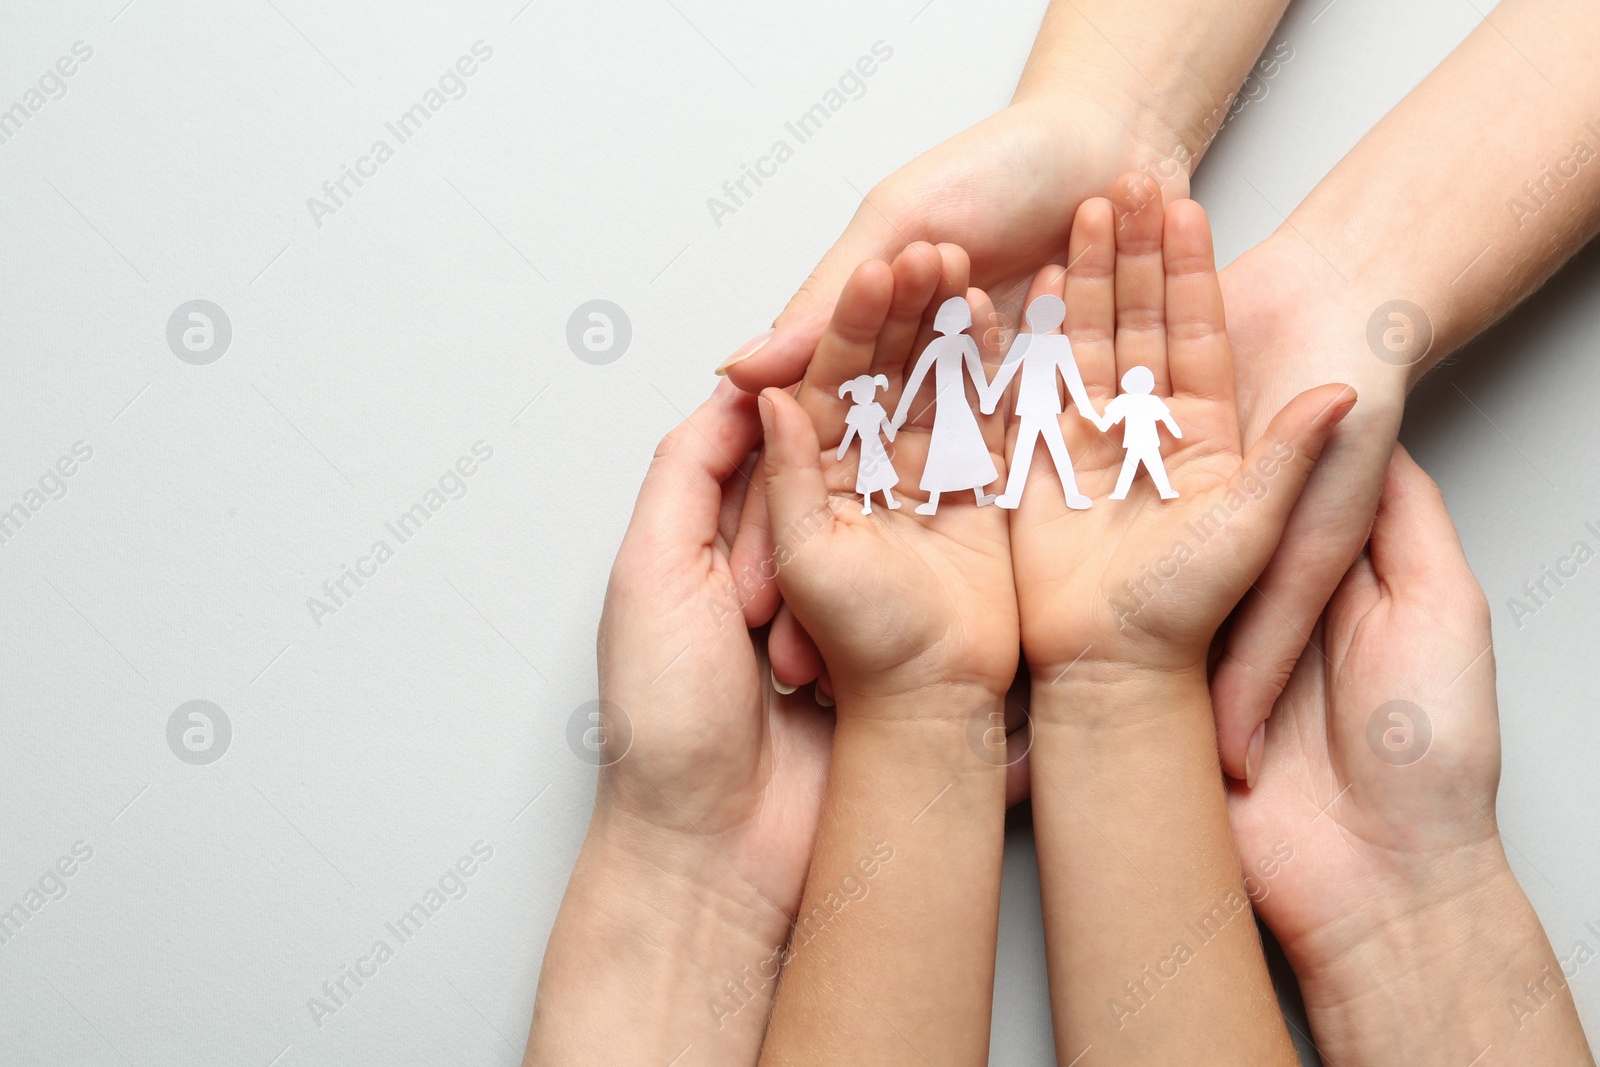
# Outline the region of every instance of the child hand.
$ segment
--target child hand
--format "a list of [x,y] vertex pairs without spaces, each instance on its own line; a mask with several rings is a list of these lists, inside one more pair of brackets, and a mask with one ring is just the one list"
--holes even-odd
[[[850,697],[917,693],[948,683],[973,689],[972,700],[940,703],[965,709],[1004,694],[1017,670],[1017,625],[1005,513],[994,507],[976,506],[973,494],[949,492],[934,516],[897,505],[926,498],[916,485],[926,461],[935,418],[932,377],[910,404],[900,395],[914,359],[933,334],[924,314],[966,291],[966,260],[915,244],[890,264],[869,260],[850,277],[796,397],[771,388],[760,396],[766,432],[766,498],[784,601],[821,651],[842,713]],[[855,488],[859,450],[841,460],[833,455],[851,405],[839,396],[839,386],[860,376],[884,374],[891,383],[882,403],[900,408],[892,464],[901,477],[888,507],[864,516]],[[1003,422],[997,417],[978,420],[979,434],[997,471],[1002,468]],[[968,404],[975,391],[969,380],[965,395],[941,396],[939,402]],[[969,300],[987,307],[982,294],[973,289]]]
[[[1090,510],[1069,511],[1045,456],[1036,451],[1031,486],[1011,520],[1023,649],[1036,683],[1056,683],[1070,668],[1086,674],[1101,664],[1203,672],[1207,649],[1217,629],[1269,558],[1291,508],[1332,428],[1356,402],[1352,389],[1334,384],[1311,390],[1291,400],[1248,454],[1242,450],[1233,370],[1207,220],[1200,206],[1184,199],[1163,210],[1159,192],[1146,176],[1134,174],[1117,181],[1114,201],[1091,200],[1078,210],[1068,251],[1070,269],[1051,268],[1036,277],[1028,301],[1049,292],[1065,297],[1067,332],[1092,405],[1104,411],[1130,369],[1147,367],[1154,378],[1153,396],[1163,400],[1175,425],[1188,429],[1180,444],[1164,443],[1165,467],[1178,499],[1160,501],[1146,476],[1135,478],[1129,500],[1109,500],[1125,457],[1118,435],[1090,431],[1081,419],[1063,418],[1062,429],[1080,489],[1094,501]],[[1080,412],[1098,429],[1108,424],[1097,412]]]

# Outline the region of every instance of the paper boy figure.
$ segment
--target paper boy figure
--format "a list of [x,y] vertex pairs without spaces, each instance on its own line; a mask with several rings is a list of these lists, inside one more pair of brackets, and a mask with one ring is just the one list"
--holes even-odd
[[1046,293],[1027,306],[1025,315],[1030,332],[1018,335],[981,404],[983,413],[992,414],[1008,384],[1021,369],[1021,377],[1015,411],[1020,420],[1005,491],[994,503],[1005,509],[1018,508],[1038,439],[1043,438],[1064,489],[1067,507],[1078,510],[1090,508],[1091,500],[1079,491],[1058,420],[1063,408],[1056,382],[1058,373],[1065,381],[1069,397],[1083,416],[1102,426],[1086,393],[1067,336],[1053,333],[1064,321],[1066,309],[1062,298]]
[[931,368],[935,378],[934,419],[920,488],[928,492],[929,500],[915,509],[918,515],[936,515],[941,493],[971,490],[979,507],[995,500],[983,488],[999,476],[966,393],[966,380],[970,375],[981,398],[989,386],[976,341],[964,331],[972,326],[971,311],[964,297],[948,298],[936,311],[934,329],[939,335],[926,346],[906,383],[891,425],[897,429],[905,423],[913,399]]
[[1164,424],[1175,438],[1182,439],[1182,434],[1165,402],[1151,394],[1155,382],[1152,372],[1144,366],[1134,366],[1121,379],[1123,392],[1109,402],[1101,426],[1107,432],[1119,421],[1125,424],[1123,445],[1127,452],[1116,486],[1110,496],[1112,500],[1124,500],[1138,467],[1142,463],[1149,472],[1159,491],[1161,499],[1175,499],[1178,495],[1168,481],[1160,451],[1158,424]]
[[838,447],[836,458],[842,460],[853,438],[860,437],[860,453],[854,490],[863,497],[862,514],[871,514],[871,493],[881,490],[889,510],[897,509],[902,505],[892,496],[892,488],[900,480],[879,437],[880,428],[892,442],[895,432],[883,407],[873,398],[879,388],[887,389],[890,383],[884,374],[859,376],[842,384],[839,389],[839,398],[851,397],[853,405],[846,416],[846,432]]

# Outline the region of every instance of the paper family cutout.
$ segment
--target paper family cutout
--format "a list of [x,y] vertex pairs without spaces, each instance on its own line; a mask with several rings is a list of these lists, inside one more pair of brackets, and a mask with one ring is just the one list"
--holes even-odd
[[[1160,451],[1159,427],[1164,425],[1175,439],[1183,436],[1165,402],[1153,394],[1154,376],[1146,366],[1132,367],[1121,379],[1122,392],[1110,401],[1103,416],[1097,413],[1086,392],[1066,334],[1051,333],[1064,323],[1065,303],[1049,294],[1036,298],[1025,310],[1030,333],[1019,334],[992,383],[987,379],[976,342],[966,331],[973,325],[966,299],[954,296],[939,306],[933,327],[938,335],[919,356],[891,420],[874,396],[890,386],[886,375],[862,375],[839,386],[839,397],[853,400],[836,457],[842,460],[854,438],[861,441],[855,491],[863,497],[863,514],[871,513],[871,493],[881,492],[890,510],[900,506],[891,493],[899,478],[879,435],[892,442],[908,416],[911,403],[932,368],[935,383],[934,420],[920,486],[929,498],[915,509],[919,515],[935,515],[942,492],[972,491],[978,507],[992,502],[1008,510],[1020,505],[1035,447],[1042,438],[1062,484],[1068,508],[1089,509],[1092,501],[1080,492],[1059,423],[1064,410],[1056,382],[1059,374],[1078,413],[1106,434],[1121,422],[1126,456],[1110,500],[1124,500],[1140,465],[1145,467],[1163,500],[1178,497],[1168,481]],[[984,415],[993,413],[1009,384],[1021,372],[1015,409],[1018,431],[1004,491],[998,498],[983,492],[999,475],[966,395],[966,381],[971,377]]]

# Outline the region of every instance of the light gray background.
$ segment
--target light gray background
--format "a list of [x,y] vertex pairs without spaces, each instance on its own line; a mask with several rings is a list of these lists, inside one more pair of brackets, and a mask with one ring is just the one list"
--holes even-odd
[[[78,440],[94,454],[0,552],[0,907],[8,907],[80,839],[94,856],[0,953],[0,1063],[195,1064],[515,1063],[522,1045],[543,945],[586,823],[594,774],[566,746],[567,716],[595,693],[593,639],[606,574],[654,441],[712,388],[711,366],[772,317],[877,178],[1007,101],[1044,0],[829,0],[759,5],[720,0],[373,2],[40,1],[0,10],[0,107],[8,107],[80,39],[94,55],[0,152],[0,464],[0,507],[10,507]],[[1419,389],[1404,437],[1444,489],[1495,613],[1506,750],[1500,816],[1513,863],[1563,955],[1600,913],[1594,894],[1599,787],[1591,673],[1600,563],[1518,629],[1506,601],[1600,518],[1593,399],[1600,384],[1600,257],[1590,251],[1519,312]],[[1228,259],[1269,233],[1338,158],[1482,18],[1469,1],[1297,3],[1278,33],[1294,57],[1222,136],[1196,185]],[[998,1064],[1047,1063],[1050,1044],[1033,854],[1023,832],[1008,847],[994,1044]],[[494,857],[336,1016],[315,1027],[306,1003],[480,839]],[[894,57],[757,195],[718,227],[705,204],[880,39]],[[479,39],[494,49],[467,87],[320,228],[305,205]],[[494,456],[338,613],[314,624],[305,604],[480,439]],[[568,314],[595,297],[616,301],[632,320],[632,347],[609,367],[581,363],[564,343]],[[208,367],[179,361],[164,340],[172,309],[195,297],[216,301],[232,320],[232,347]],[[221,761],[192,767],[168,750],[168,716],[192,698],[224,708],[234,735]],[[1590,1019],[1600,1012],[1600,983],[1585,969],[1573,985]]]

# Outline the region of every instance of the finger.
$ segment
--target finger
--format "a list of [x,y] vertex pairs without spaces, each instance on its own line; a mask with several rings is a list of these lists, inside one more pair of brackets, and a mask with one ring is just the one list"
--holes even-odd
[[765,489],[774,547],[780,558],[792,558],[805,542],[820,529],[831,527],[833,519],[828,503],[828,493],[820,465],[817,437],[810,420],[792,396],[780,389],[770,388],[762,391],[758,404],[765,440]]
[[1308,390],[1295,397],[1275,416],[1263,434],[1246,455],[1228,489],[1240,499],[1251,501],[1249,513],[1221,527],[1232,549],[1222,566],[1230,573],[1236,588],[1248,588],[1271,558],[1290,515],[1334,428],[1356,403],[1356,393],[1350,386],[1333,384]]
[[817,430],[821,447],[836,446],[844,431],[844,420],[851,402],[839,395],[839,385],[867,372],[872,362],[878,336],[889,312],[894,290],[894,274],[889,265],[881,260],[867,260],[855,270],[841,292],[832,317],[818,344],[796,397]]
[[918,242],[909,246],[896,257],[892,265],[894,277],[894,293],[887,319],[879,335],[870,373],[883,373],[896,383],[922,327],[925,313],[939,285],[943,269],[943,262],[938,248],[926,242]]
[[1167,366],[1165,318],[1165,278],[1162,251],[1163,210],[1159,186],[1145,174],[1134,172],[1117,179],[1112,200],[1116,213],[1115,236],[1117,253],[1115,276],[1116,330],[1116,364],[1118,381],[1134,366],[1148,367],[1155,379],[1154,394],[1160,396],[1170,396],[1170,379]]
[[746,490],[743,508],[729,554],[729,567],[743,611],[746,626],[753,629],[770,621],[780,605],[780,595],[776,581],[775,558],[767,512],[764,479],[764,458],[759,456],[751,474],[754,482]]
[[800,381],[833,312],[835,303],[852,271],[864,260],[892,258],[906,243],[906,238],[873,203],[863,201],[838,241],[831,247],[773,323],[773,329],[746,342],[718,368],[743,389],[753,392],[771,386],[786,387]]
[[823,660],[814,643],[787,604],[782,604],[774,617],[768,638],[768,650],[775,690],[786,695],[799,687],[818,679],[823,669]]
[[1077,211],[1069,244],[1065,300],[1067,307],[1066,330],[1087,391],[1096,398],[1108,398],[1116,393],[1117,371],[1115,343],[1116,313],[1116,253],[1115,220],[1112,202],[1102,197],[1083,202]]
[[[1248,779],[1247,759],[1253,738],[1269,716],[1330,597],[1359,552],[1367,530],[1365,523],[1345,555],[1322,539],[1295,532],[1307,514],[1317,527],[1338,526],[1343,516],[1307,512],[1303,505],[1283,527],[1270,561],[1234,613],[1224,654],[1212,677],[1212,693],[1217,722],[1219,754],[1225,772],[1235,778]],[[1257,468],[1266,436],[1246,454],[1244,471]],[[1316,501],[1300,486],[1293,494],[1308,504]],[[1308,394],[1302,394],[1272,422],[1279,426],[1287,411]],[[1341,497],[1336,505],[1342,513],[1355,505]],[[1281,489],[1275,480],[1267,496],[1276,496]],[[1278,444],[1279,455],[1290,445]]]
[[660,441],[641,488],[624,542],[643,539],[659,550],[709,547],[716,540],[723,496],[722,483],[735,472],[759,439],[760,429],[753,400],[730,383],[719,383],[712,396]]
[[[1173,393],[1223,402],[1231,409],[1236,406],[1234,373],[1221,292],[1214,257],[1212,235],[1205,212],[1194,200],[1181,200],[1166,208],[1163,235],[1163,256],[1166,275],[1166,328],[1168,365]],[[1236,422],[1229,422],[1234,429],[1233,449],[1239,448]]]

